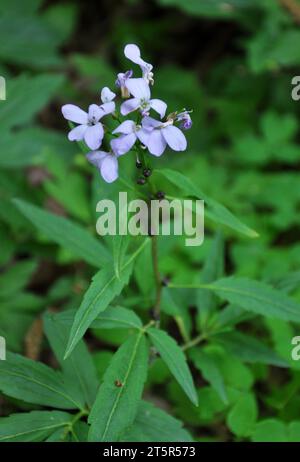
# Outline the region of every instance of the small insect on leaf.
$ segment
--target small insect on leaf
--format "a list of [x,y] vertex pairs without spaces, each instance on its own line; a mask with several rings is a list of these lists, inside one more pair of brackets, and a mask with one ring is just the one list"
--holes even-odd
[[116,380],[114,383],[116,387],[123,387],[123,383],[119,380]]

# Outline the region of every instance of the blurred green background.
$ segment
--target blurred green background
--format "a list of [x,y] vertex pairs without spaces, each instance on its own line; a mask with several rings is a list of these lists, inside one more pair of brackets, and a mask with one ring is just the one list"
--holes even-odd
[[[144,59],[154,65],[155,78],[154,95],[168,102],[168,112],[186,107],[193,110],[193,127],[187,134],[189,148],[185,153],[167,152],[162,158],[153,160],[156,167],[165,166],[179,170],[196,182],[205,192],[225,205],[243,221],[259,233],[259,239],[248,239],[226,229],[225,265],[227,274],[234,274],[278,284],[288,280],[286,289],[300,301],[300,249],[299,126],[300,102],[291,100],[292,77],[299,74],[300,56],[300,2],[295,0],[99,0],[76,1],[0,0],[0,74],[6,78],[7,100],[0,102],[0,267],[0,334],[5,336],[10,349],[50,364],[54,361],[42,337],[38,316],[47,309],[77,308],[94,270],[66,249],[53,243],[47,234],[36,230],[16,208],[11,199],[22,198],[47,210],[68,217],[93,232],[95,228],[95,202],[121,188],[119,184],[107,185],[86,161],[76,144],[67,141],[67,125],[61,114],[60,105],[71,102],[85,108],[92,102],[98,103],[102,86],[113,88],[116,74],[131,67],[122,55],[125,43],[136,43],[141,48]],[[270,433],[284,440],[289,431],[300,435],[299,424],[287,426],[292,421],[300,421],[299,367],[294,361],[290,371],[244,364],[225,358],[222,366],[227,381],[245,392],[245,401],[235,413],[246,421],[268,418],[274,419],[258,427],[256,440]],[[173,414],[185,421],[197,438],[225,441],[237,440],[248,436],[232,420],[224,406],[203,381],[199,411],[193,410],[171,380],[167,394],[173,405]],[[161,245],[160,267],[162,273],[171,276],[174,282],[191,282],[196,281],[210,247],[214,227],[208,222],[204,246],[192,250],[179,244],[174,237]],[[246,326],[256,337],[261,337],[289,361],[291,338],[298,332],[288,323],[268,320]],[[110,358],[113,347],[123,340],[119,334],[96,333],[88,337],[100,375]],[[164,406],[164,392],[159,388],[166,374],[159,362],[149,381]],[[129,154],[120,160],[120,170],[130,176],[136,175],[133,156]],[[135,283],[146,299],[148,288],[138,268]],[[0,397],[0,414],[7,415],[15,405]],[[127,294],[133,307],[135,290]],[[140,258],[139,269],[144,268],[144,261]],[[252,400],[260,411],[253,411]]]

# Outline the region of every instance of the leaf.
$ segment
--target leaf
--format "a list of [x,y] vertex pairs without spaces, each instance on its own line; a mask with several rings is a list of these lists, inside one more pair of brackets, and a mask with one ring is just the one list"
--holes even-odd
[[46,313],[44,316],[44,329],[52,350],[54,351],[55,355],[61,366],[64,376],[64,380],[72,386],[78,388],[79,400],[83,399],[87,406],[91,407],[95,399],[99,383],[97,377],[95,366],[86,346],[83,341],[79,342],[68,359],[63,361],[63,358],[69,334],[70,328],[61,321],[61,315],[59,314]]
[[28,359],[19,355],[8,352],[6,361],[0,361],[0,390],[8,396],[30,403],[59,408],[64,409],[72,409],[77,408],[82,409],[82,403],[78,402],[72,394],[72,390],[68,389],[63,381],[62,374],[53,370],[44,364]]
[[36,270],[37,266],[36,262],[32,260],[25,260],[19,262],[15,264],[11,267],[7,269],[5,273],[0,275],[0,297],[5,298],[16,295],[16,293],[25,288],[29,281],[34,271]]
[[147,332],[153,344],[170,370],[173,375],[193,404],[198,405],[198,397],[194,385],[192,376],[187,364],[185,356],[181,349],[173,338],[163,331],[155,328],[149,328]]
[[129,442],[191,442],[192,438],[186,430],[182,428],[183,424],[178,420],[152,404],[143,400],[139,406],[136,418],[131,428],[122,439],[122,441]]
[[223,402],[228,405],[228,399],[223,378],[222,374],[213,358],[208,354],[202,350],[194,348],[190,351],[189,356],[195,364],[196,368],[200,370],[204,378],[208,381],[218,394]]
[[8,417],[0,418],[0,442],[35,442],[44,440],[58,429],[62,428],[69,425],[73,416],[67,413],[58,411],[34,411],[26,413],[18,414],[13,414]]
[[118,441],[123,433],[134,421],[146,378],[148,366],[148,348],[146,340],[142,332],[132,336],[118,349],[105,373],[103,383],[100,387],[97,397],[89,417],[89,422],[91,426],[89,434],[89,441],[107,441],[111,442]]
[[250,436],[253,431],[254,427],[257,417],[257,406],[255,398],[252,394],[248,393],[242,394],[229,413],[227,417],[227,423],[231,431],[238,436],[245,437]]
[[[104,312],[100,313],[92,323],[90,327],[97,329],[103,329],[126,328],[124,329],[132,328],[140,330],[143,326],[141,319],[137,316],[135,312],[129,309],[123,307],[117,306],[110,306]],[[76,310],[68,310],[63,312],[59,314],[60,321],[68,325],[72,324]]]
[[251,440],[254,442],[288,442],[288,438],[287,429],[285,423],[279,420],[270,418],[271,419],[266,419],[261,421],[257,423],[253,432]]
[[140,246],[124,265],[119,279],[117,279],[113,268],[108,266],[99,271],[93,278],[92,282],[84,296],[83,300],[76,314],[71,330],[65,356],[66,359],[77,343],[83,336],[92,323],[102,311],[104,311],[115,297],[120,294],[124,286],[128,283],[132,270],[132,264],[134,260],[139,253],[150,240],[146,238]]
[[289,367],[289,364],[270,349],[258,340],[245,334],[238,332],[231,332],[214,336],[214,340],[221,343],[225,348],[225,349],[246,362],[260,363],[273,365],[279,367]]
[[204,201],[207,207],[205,210],[205,215],[213,221],[227,226],[249,237],[254,238],[258,236],[256,232],[244,224],[225,207],[205,194],[202,190],[195,186],[187,177],[176,171],[169,169],[160,169],[155,172],[164,176],[178,188],[182,189],[188,196],[193,196]]
[[[224,241],[222,233],[220,231],[216,233],[209,252],[205,261],[201,274],[201,282],[206,283],[212,282],[218,278],[223,276],[224,268]],[[211,292],[199,289],[197,292],[197,299],[198,315],[201,328],[205,325],[208,320],[212,310],[215,308],[216,304],[215,295]]]
[[31,121],[34,115],[38,113],[50,100],[62,84],[64,80],[61,75],[46,74],[44,75],[41,74],[33,77],[29,77],[26,75],[22,75],[14,79],[9,79],[7,83],[7,98],[5,102],[0,105],[0,119],[1,131],[5,132],[5,129],[22,125]]
[[[129,242],[130,234],[121,235],[123,234],[118,234],[113,237],[113,251],[114,267],[116,276],[119,280],[122,266],[123,265],[126,252]],[[124,224],[127,226],[127,205],[118,211],[118,223]]]
[[222,298],[247,310],[267,317],[280,319],[290,321],[300,322],[300,305],[283,293],[261,282],[255,281],[244,278],[229,277],[218,280],[206,287],[215,292]]
[[98,267],[110,261],[110,257],[109,253],[104,246],[84,229],[80,225],[76,224],[70,220],[60,216],[55,215],[20,199],[14,199],[13,202],[23,215],[24,215],[43,233],[53,241],[66,248],[76,255],[94,266]]

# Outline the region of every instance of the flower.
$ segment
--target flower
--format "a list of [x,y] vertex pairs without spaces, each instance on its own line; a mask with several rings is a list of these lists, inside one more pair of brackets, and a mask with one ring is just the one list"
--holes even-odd
[[192,120],[189,114],[193,111],[190,111],[184,110],[176,116],[176,121],[180,121],[181,122],[180,127],[181,128],[185,130],[187,130],[191,128],[192,126]]
[[121,133],[121,136],[111,141],[111,146],[114,152],[119,155],[122,155],[126,153],[132,148],[138,138],[145,146],[149,136],[149,131],[144,130],[142,127],[131,120],[126,120],[117,127],[112,134]]
[[89,148],[94,150],[100,148],[104,134],[103,127],[99,120],[108,113],[103,110],[103,109],[95,104],[89,105],[88,113],[73,104],[67,104],[62,107],[62,113],[65,119],[80,124],[69,132],[68,137],[69,141],[80,141],[84,139],[85,142]]
[[96,150],[96,151],[89,152],[86,156],[89,162],[97,167],[102,177],[107,183],[111,183],[115,181],[118,177],[118,162],[116,153]]
[[127,80],[131,78],[133,74],[133,70],[129,70],[124,73],[118,73],[117,78],[115,82],[116,86],[120,88],[121,90],[121,94],[122,98],[129,98],[130,95],[126,85]]
[[151,108],[155,110],[159,114],[161,118],[164,117],[167,107],[166,103],[159,99],[150,99],[151,97],[149,85],[147,83],[143,78],[133,78],[126,81],[126,86],[129,91],[134,98],[132,98],[122,103],[121,108],[121,114],[126,115],[136,110],[136,109],[140,109],[143,116],[148,115]]
[[140,50],[138,46],[134,44],[129,44],[125,46],[124,51],[124,55],[130,60],[134,63],[140,66],[141,69],[143,74],[143,78],[145,79],[147,83],[153,84],[154,83],[153,76],[153,71],[152,73],[153,66],[150,64],[144,61],[141,57]]
[[170,119],[165,122],[158,121],[150,117],[144,117],[142,122],[142,126],[145,132],[149,134],[146,137],[146,145],[150,153],[158,157],[162,155],[167,145],[172,149],[176,151],[183,151],[187,148],[187,143],[186,139],[184,135],[179,128],[173,125],[174,121],[173,119]]
[[115,111],[115,102],[113,102],[113,100],[116,96],[117,95],[108,88],[109,87],[104,87],[101,92],[101,100],[103,104],[100,106],[104,111],[107,114],[111,113]]

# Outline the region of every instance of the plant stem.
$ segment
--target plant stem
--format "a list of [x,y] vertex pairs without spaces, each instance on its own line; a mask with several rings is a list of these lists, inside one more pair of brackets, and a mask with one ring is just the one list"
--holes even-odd
[[200,335],[196,337],[182,346],[182,350],[184,351],[197,345],[205,340],[206,340],[207,336],[204,334],[200,334]]
[[152,261],[155,281],[156,291],[155,302],[153,311],[154,317],[157,322],[158,327],[159,326],[160,320],[160,306],[161,302],[162,284],[161,278],[158,265],[158,244],[157,235],[153,235],[151,239],[152,245]]

